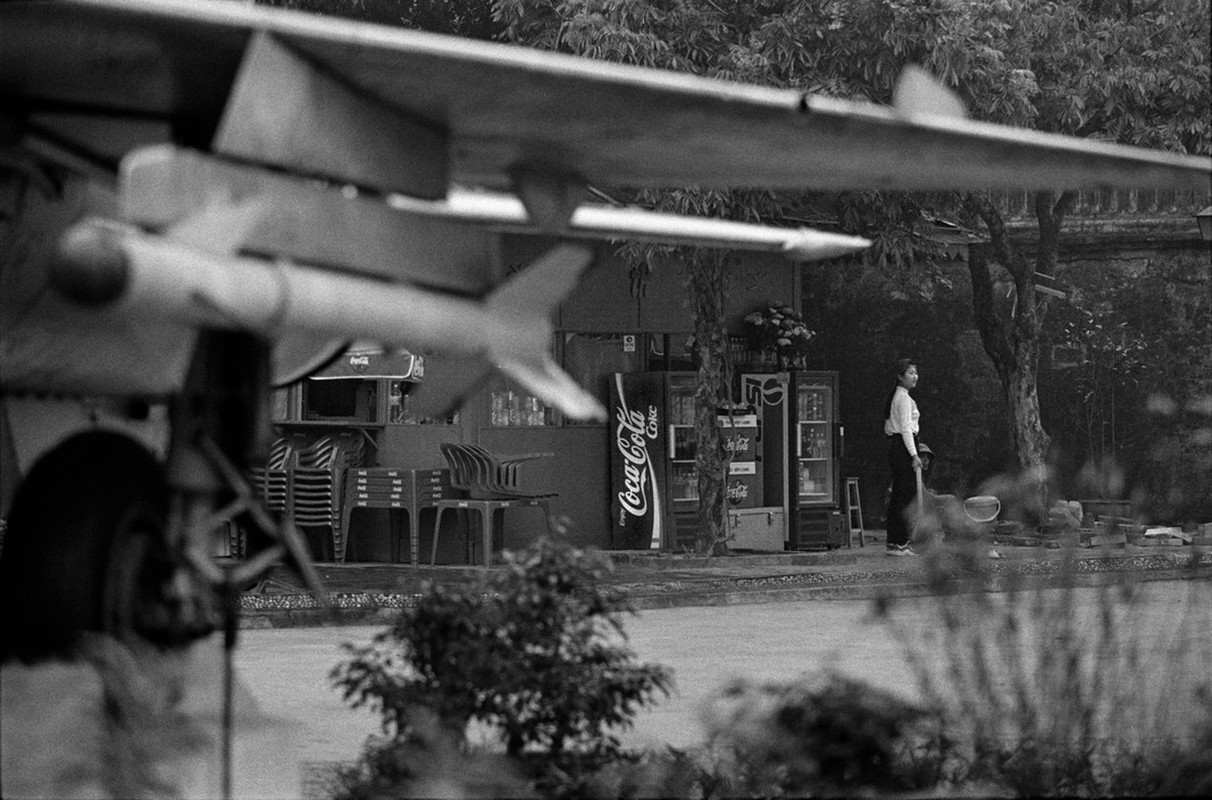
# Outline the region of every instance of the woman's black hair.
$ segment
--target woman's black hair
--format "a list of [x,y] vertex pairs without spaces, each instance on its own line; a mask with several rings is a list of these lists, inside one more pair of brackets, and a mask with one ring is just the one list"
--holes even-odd
[[912,359],[903,358],[896,361],[897,369],[896,375],[897,379],[892,389],[887,395],[885,403],[884,418],[886,421],[890,416],[892,403],[896,390],[899,385],[899,377],[909,370],[908,369],[916,364]]

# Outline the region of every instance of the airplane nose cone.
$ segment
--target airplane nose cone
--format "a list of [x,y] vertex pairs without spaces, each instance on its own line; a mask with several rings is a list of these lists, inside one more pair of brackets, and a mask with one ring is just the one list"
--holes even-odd
[[86,307],[98,307],[110,304],[122,295],[129,281],[130,269],[127,255],[114,234],[97,225],[84,224],[71,227],[61,238],[50,265],[50,278],[53,285],[66,298]]

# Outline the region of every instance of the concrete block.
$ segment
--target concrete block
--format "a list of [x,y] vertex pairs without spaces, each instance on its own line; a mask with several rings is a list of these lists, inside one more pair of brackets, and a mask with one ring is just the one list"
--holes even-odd
[[1100,532],[1092,535],[1084,540],[1087,547],[1126,547],[1127,543],[1127,535],[1123,532],[1118,532],[1104,533]]

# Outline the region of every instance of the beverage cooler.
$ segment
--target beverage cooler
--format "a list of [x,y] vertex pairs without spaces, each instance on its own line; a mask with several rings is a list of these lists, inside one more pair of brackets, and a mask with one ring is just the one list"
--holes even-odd
[[[696,375],[688,372],[614,373],[611,395],[611,546],[615,549],[693,549],[698,527],[698,494],[694,424],[694,390]],[[763,475],[758,465],[758,420],[754,414],[739,414],[719,417],[724,445],[731,454],[725,499],[730,510],[745,510],[761,505]]]
[[[694,429],[696,373],[671,372],[663,374],[668,417],[667,462],[670,500],[672,546],[679,550],[693,548],[698,529],[698,478],[696,464],[697,452]],[[716,417],[724,447],[730,458],[725,486],[726,524],[745,511],[761,505],[763,489],[763,475],[758,466],[758,419],[755,413],[735,413]]]
[[844,433],[839,421],[837,372],[797,372],[790,373],[791,421],[789,495],[791,508],[789,537],[795,549],[836,548],[848,542],[848,526],[843,507],[844,484],[841,475],[841,462]]
[[[743,374],[739,399],[745,412],[718,417],[724,444],[731,456],[726,486],[726,519],[733,549],[771,551],[833,547],[847,542],[842,521],[840,476],[840,429],[837,423],[837,373],[822,372]],[[698,523],[698,494],[694,426],[694,373],[684,372],[614,373],[611,395],[611,546],[615,549],[686,549],[694,547]]]
[[686,441],[672,424],[668,400],[669,389],[666,375],[661,373],[613,373],[612,378],[608,424],[611,473],[611,492],[610,547],[615,550],[647,550],[673,547],[671,533],[673,496],[678,490],[684,495],[693,489],[686,483],[683,471],[673,476],[670,448],[677,448],[675,436],[681,435],[683,449]]
[[761,493],[751,508],[728,509],[727,518],[732,536],[731,547],[738,550],[779,551],[787,549],[789,512],[787,484],[789,450],[789,374],[785,373],[744,374],[740,378],[739,402],[753,411],[757,424],[756,431],[755,464]]
[[725,451],[730,459],[725,490],[727,511],[755,508],[761,504],[763,489],[763,476],[758,467],[758,443],[759,429],[757,413],[734,413],[717,417]]

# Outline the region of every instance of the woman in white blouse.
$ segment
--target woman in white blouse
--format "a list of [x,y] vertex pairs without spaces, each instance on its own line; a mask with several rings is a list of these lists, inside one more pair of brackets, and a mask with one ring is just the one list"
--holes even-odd
[[909,543],[908,508],[915,499],[917,490],[917,473],[923,467],[917,448],[917,435],[919,431],[919,412],[915,402],[909,393],[918,383],[917,365],[908,358],[897,361],[896,385],[886,400],[884,429],[889,445],[889,462],[892,478],[892,487],[887,512],[887,554],[891,556],[916,556]]

